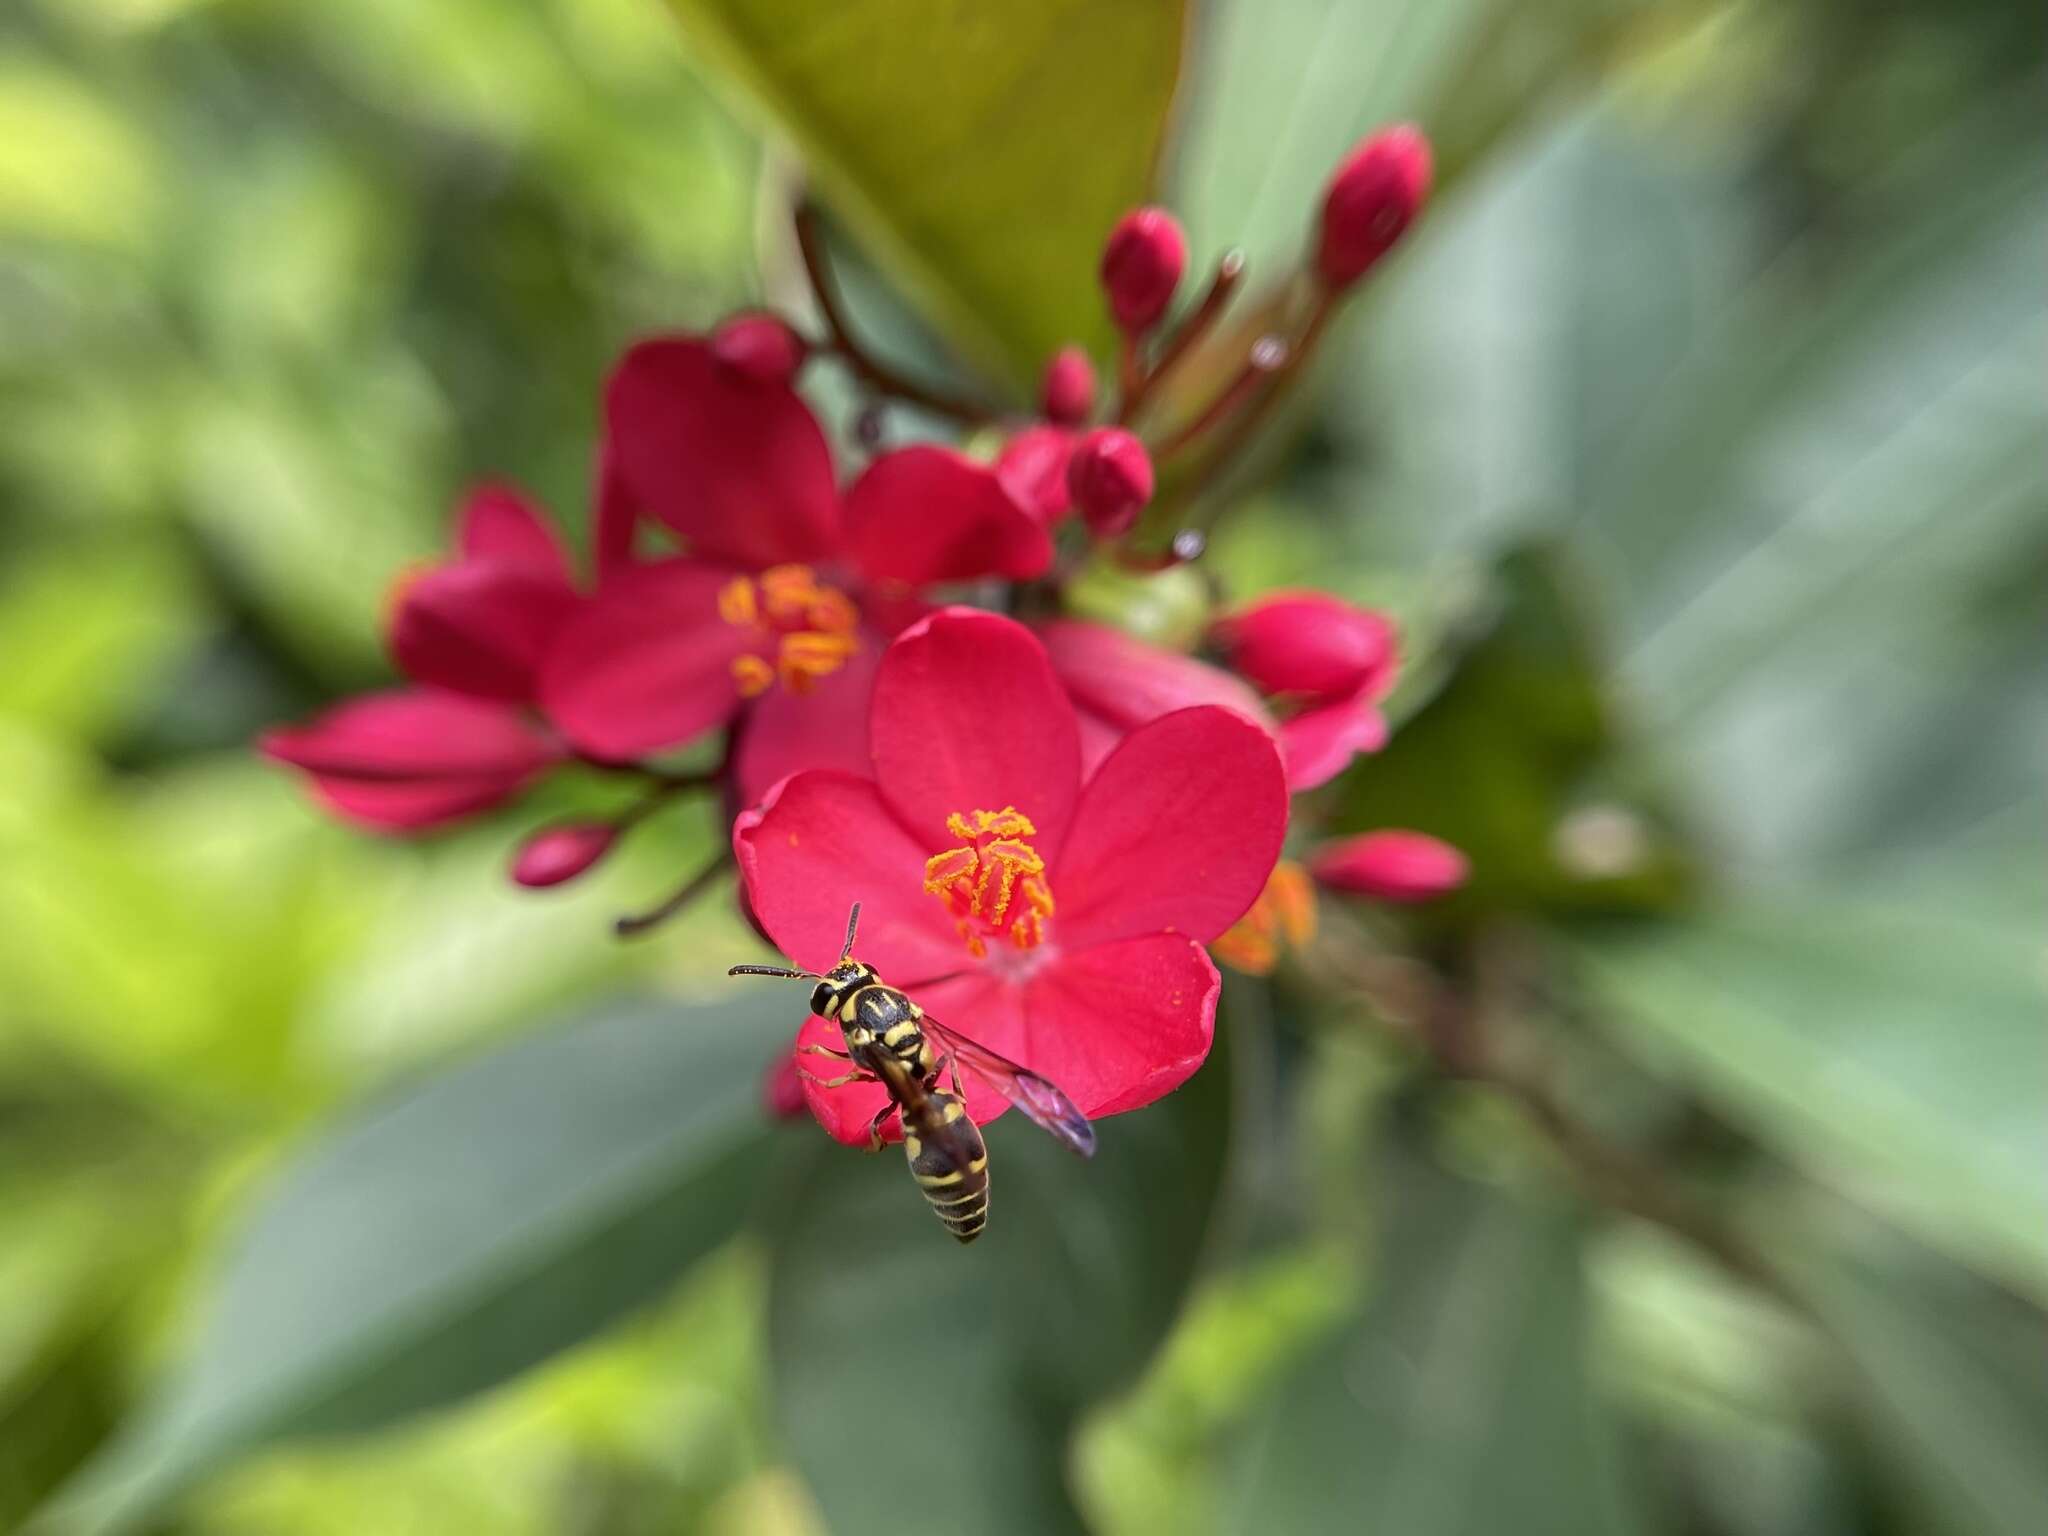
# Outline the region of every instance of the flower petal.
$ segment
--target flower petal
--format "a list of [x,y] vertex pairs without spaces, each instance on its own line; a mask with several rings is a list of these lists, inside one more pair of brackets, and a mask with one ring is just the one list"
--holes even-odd
[[728,624],[719,616],[717,596],[731,574],[685,557],[619,571],[563,629],[541,667],[538,690],[542,710],[582,751],[620,762],[682,743],[728,719],[740,705],[731,663],[755,641],[752,632]]
[[1230,710],[1206,705],[1169,714],[1132,732],[1107,758],[1083,791],[1064,850],[1052,870],[1053,936],[1065,949],[1085,948],[1145,934],[1176,933],[1205,943],[1228,929],[1255,902],[1277,860],[1287,825],[1287,792],[1278,750],[1264,731]]
[[718,363],[707,343],[694,337],[668,336],[644,341],[629,350],[613,372],[606,390],[607,450],[629,500],[685,538],[692,553],[753,568],[825,558],[839,547],[837,500],[829,445],[813,414],[788,384],[756,382]]
[[1073,503],[1067,480],[1067,468],[1077,434],[1058,426],[1040,425],[1026,428],[1010,438],[996,458],[995,472],[1008,493],[1049,527],[1072,511]]
[[999,615],[958,607],[942,610],[903,632],[884,655],[875,681],[869,731],[877,784],[897,816],[935,853],[958,841],[945,831],[947,815],[1014,806],[1034,822],[1038,852],[1050,862],[1064,836],[1078,791],[1079,736],[1073,711],[1038,641],[1020,624]]
[[[962,1026],[971,1037],[988,1044],[977,1030],[988,1030],[1008,1039],[1021,1033],[1023,1012],[1022,992],[1016,987],[978,974],[934,987],[920,988],[915,999],[933,1016],[950,1023],[956,1018],[974,1021]],[[832,1137],[848,1145],[866,1146],[874,1117],[888,1101],[887,1091],[877,1082],[859,1082],[828,1089],[806,1080],[801,1086],[812,1113]],[[968,1114],[980,1125],[986,1125],[1010,1109],[1009,1100],[974,1074],[962,1071],[961,1082]],[[817,1043],[838,1051],[845,1049],[841,1031],[828,1021],[812,1016],[799,1031],[798,1046]],[[803,1070],[829,1080],[850,1070],[850,1066],[832,1057],[799,1050],[793,1060]],[[885,1143],[901,1142],[900,1120],[892,1118],[884,1132]],[[950,1092],[953,1082],[948,1074],[941,1083]]]
[[1349,700],[1309,709],[1283,722],[1280,728],[1290,790],[1298,794],[1321,786],[1342,772],[1357,754],[1375,752],[1385,745],[1389,733],[1384,717],[1368,702]]
[[265,755],[308,773],[317,796],[346,819],[383,830],[417,830],[454,820],[508,799],[559,756],[558,749],[510,707],[441,691],[421,689],[365,695],[345,701],[306,726],[268,731],[259,745]]
[[1022,1061],[1053,1081],[1091,1118],[1120,1113],[1151,1103],[1186,1080],[1204,1062],[1213,1041],[1214,1016],[1221,985],[1218,972],[1198,943],[1182,936],[1157,934],[1068,953],[1030,983],[1027,1002],[1029,1059]]
[[759,808],[743,812],[735,822],[733,842],[751,908],[762,928],[796,965],[811,970],[829,969],[839,956],[851,903],[863,904],[857,951],[895,985],[904,985],[960,970],[971,961],[942,904],[922,890],[927,851],[892,816],[871,782],[847,774],[818,770],[796,774],[770,790]]
[[995,576],[1025,580],[1043,573],[1052,562],[1052,543],[1043,523],[1010,494],[993,468],[949,449],[921,443],[876,457],[848,491],[845,509],[846,534],[854,559],[868,579],[918,585]]
[[[1274,734],[1278,728],[1257,695],[1237,677],[1182,653],[1153,645],[1111,626],[1073,620],[1056,620],[1036,628],[1054,668],[1084,718],[1084,772],[1089,774],[1126,731],[1175,710],[1205,704],[1229,708]],[[1098,723],[1103,729],[1085,729],[1090,722]]]
[[515,486],[494,482],[480,485],[471,490],[458,516],[456,547],[463,561],[500,561],[552,573],[568,583],[569,568],[562,546],[539,508]]
[[870,632],[860,635],[861,649],[836,671],[818,681],[805,694],[777,688],[761,695],[745,713],[734,755],[734,791],[738,808],[755,807],[777,781],[808,768],[831,769],[866,778],[872,770],[869,748],[869,713],[872,688],[884,644],[880,637]]
[[521,703],[534,697],[536,671],[544,654],[581,603],[561,572],[518,560],[493,557],[465,560],[426,572],[405,584],[391,619],[390,647],[395,664],[415,681],[485,698]]

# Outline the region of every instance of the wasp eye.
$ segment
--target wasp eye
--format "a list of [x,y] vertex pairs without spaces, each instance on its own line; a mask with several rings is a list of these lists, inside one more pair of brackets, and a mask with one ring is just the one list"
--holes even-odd
[[813,1013],[822,1016],[828,1014],[833,1006],[834,990],[830,984],[822,982],[814,988],[810,1002],[810,1008]]

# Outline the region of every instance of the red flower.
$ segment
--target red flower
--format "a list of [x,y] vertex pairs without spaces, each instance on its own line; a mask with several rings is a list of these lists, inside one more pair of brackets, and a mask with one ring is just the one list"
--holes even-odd
[[[859,953],[945,1023],[1058,1083],[1085,1113],[1100,1116],[1149,1104],[1192,1074],[1209,1050],[1219,979],[1202,946],[1229,928],[1257,898],[1278,855],[1287,819],[1285,781],[1271,737],[1240,716],[1211,706],[1177,710],[1133,731],[1084,778],[1079,724],[1042,645],[1015,621],[969,609],[945,609],[905,631],[884,654],[872,690],[869,773],[806,770],[784,781],[736,824],[734,841],[752,912],[795,964],[823,969],[836,960],[851,902],[864,904]],[[806,1084],[814,1114],[837,1139],[859,1145],[886,1095],[873,1083],[828,1090]],[[969,1111],[983,1121],[1002,1113],[1007,1101],[967,1075]],[[829,1025],[811,1019],[798,1041],[834,1043]]]
[[1278,729],[1255,693],[1232,675],[1189,656],[1153,645],[1114,627],[1077,620],[1053,620],[1035,630],[1075,708],[1080,727],[1084,771],[1091,772],[1129,732],[1170,712],[1198,705],[1212,705],[1231,710],[1273,735]]
[[1385,744],[1389,729],[1377,706],[1397,681],[1399,661],[1395,626],[1387,616],[1318,591],[1273,593],[1218,621],[1211,636],[1234,668],[1290,711],[1279,726],[1291,788],[1298,793],[1321,786],[1342,771],[1357,754],[1377,751]]
[[[549,716],[585,753],[623,760],[680,744],[778,692],[810,697],[881,642],[911,590],[926,584],[1040,574],[1052,560],[1050,534],[992,468],[946,448],[919,444],[879,456],[841,496],[825,434],[806,405],[774,367],[736,366],[703,340],[681,336],[652,339],[629,350],[608,381],[600,504],[601,542],[613,555],[598,596],[563,634],[542,672],[541,698]],[[643,566],[621,565],[635,518],[653,519],[682,538],[688,553]]]
[[421,687],[349,699],[307,726],[271,731],[260,742],[265,754],[308,772],[319,797],[344,818],[381,830],[422,830],[477,813],[513,796],[562,755],[560,745],[527,717],[541,662],[581,605],[558,542],[534,508],[510,487],[486,486],[472,493],[459,513],[455,559],[403,580],[393,603],[389,641],[394,660]]

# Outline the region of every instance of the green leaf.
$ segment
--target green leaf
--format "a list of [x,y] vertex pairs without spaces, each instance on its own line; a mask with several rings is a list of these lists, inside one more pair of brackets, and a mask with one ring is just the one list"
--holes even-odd
[[787,1037],[788,1001],[759,997],[696,1010],[650,1001],[621,1005],[445,1071],[339,1129],[304,1155],[273,1191],[216,1285],[188,1359],[152,1407],[59,1501],[49,1528],[64,1532],[129,1530],[218,1466],[285,1437],[366,1430],[453,1401],[517,1374],[655,1296],[734,1231],[751,1198],[762,1147],[756,1080],[773,1041]]
[[1028,381],[1052,349],[1073,340],[1103,353],[1110,333],[1094,275],[1101,243],[1118,215],[1148,198],[1184,44],[1183,0],[1041,0],[1037,4],[992,6],[959,0],[844,0],[825,11],[797,0],[670,0],[671,7],[706,54],[751,91],[794,138],[828,197],[949,333],[1016,383]]
[[1610,1431],[1587,1377],[1587,1310],[1579,1223],[1567,1207],[1477,1184],[1405,1155],[1379,1184],[1386,1202],[1376,1248],[1380,1268],[1376,1293],[1361,1316],[1287,1378],[1228,1446],[1223,1531],[1300,1533],[1381,1531],[1409,1536],[1488,1536],[1507,1530],[1558,1536],[1610,1536],[1633,1529],[1611,1459]]
[[1480,638],[1469,643],[1448,683],[1401,726],[1386,750],[1354,767],[1345,778],[1336,826],[1345,832],[1404,826],[1441,836],[1467,852],[1473,872],[1467,887],[1438,910],[1447,917],[1530,906],[1615,910],[1669,905],[1686,887],[1686,871],[1652,805],[1616,768],[1621,746],[1603,694],[1576,589],[1554,549],[1539,546],[1515,552],[1499,568],[1497,613]]
[[958,1473],[945,1479],[946,1519],[961,1530],[1043,1536],[1082,1529],[1064,1478],[1068,1436],[1082,1411],[1135,1375],[1180,1310],[1221,1181],[1228,1128],[1229,1069],[1219,1050],[1191,1082],[1156,1107],[1101,1122],[1098,1155],[1084,1164],[1014,1113],[990,1128],[992,1211],[984,1236],[959,1248],[930,1215],[894,1148],[874,1159],[816,1143],[796,1163],[771,1245],[770,1329],[775,1415],[833,1530],[849,1536],[900,1529],[907,1493],[923,1486],[913,1467],[920,1444]]
[[1806,1214],[1785,1246],[1786,1269],[1852,1361],[1857,1416],[1874,1442],[1871,1470],[1922,1515],[1927,1529],[1951,1536],[2034,1536],[2048,1503],[2048,1379],[2041,1370],[2042,1316],[1927,1253],[1866,1232],[1847,1242],[1833,1232],[1813,1241],[1814,1226],[1830,1224]]
[[1902,882],[1883,906],[1835,889],[1756,902],[1673,928],[1587,937],[1581,946],[1584,973],[1604,1024],[1649,1059],[1686,1078],[1727,1114],[1818,1177],[1901,1222],[1963,1261],[2048,1299],[2048,1129],[2040,1113],[2040,1084],[2048,1070],[2048,1040],[2042,1035],[2043,987],[2036,945],[1921,900]]

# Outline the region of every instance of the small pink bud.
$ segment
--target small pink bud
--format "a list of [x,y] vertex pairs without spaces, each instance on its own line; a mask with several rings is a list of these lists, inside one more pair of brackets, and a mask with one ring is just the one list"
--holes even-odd
[[1047,420],[1057,425],[1074,426],[1083,423],[1094,410],[1096,380],[1094,369],[1086,353],[1078,347],[1066,347],[1055,354],[1046,368],[1042,389],[1042,413]]
[[1068,489],[1092,533],[1100,539],[1116,538],[1129,531],[1152,498],[1155,477],[1149,455],[1137,437],[1122,428],[1100,428],[1085,435],[1075,447],[1068,464]]
[[1111,231],[1102,256],[1100,275],[1116,324],[1134,337],[1151,329],[1165,315],[1187,265],[1186,239],[1177,221],[1162,209],[1147,207],[1126,214]]
[[1432,180],[1432,154],[1426,137],[1413,125],[1398,125],[1364,139],[1339,166],[1326,187],[1315,265],[1323,280],[1333,288],[1344,288],[1359,279],[1396,243],[1424,203]]
[[1267,694],[1298,696],[1313,704],[1364,697],[1367,702],[1383,697],[1392,684],[1398,663],[1395,626],[1386,615],[1313,590],[1271,594],[1220,620],[1211,631],[1231,667]]
[[711,350],[719,362],[756,384],[787,384],[807,357],[808,346],[782,318],[765,311],[737,314],[720,325],[712,337]]
[[1464,884],[1470,866],[1461,851],[1438,839],[1415,831],[1385,830],[1361,834],[1324,845],[1310,857],[1309,866],[1314,879],[1324,887],[1396,903],[1420,903],[1443,895]]
[[761,1082],[762,1103],[767,1114],[774,1119],[790,1119],[806,1114],[808,1106],[794,1056],[789,1053],[777,1057],[764,1072]]
[[580,876],[604,857],[616,841],[619,829],[614,823],[593,821],[569,821],[545,827],[528,837],[515,853],[511,876],[516,883],[529,888],[552,887]]

